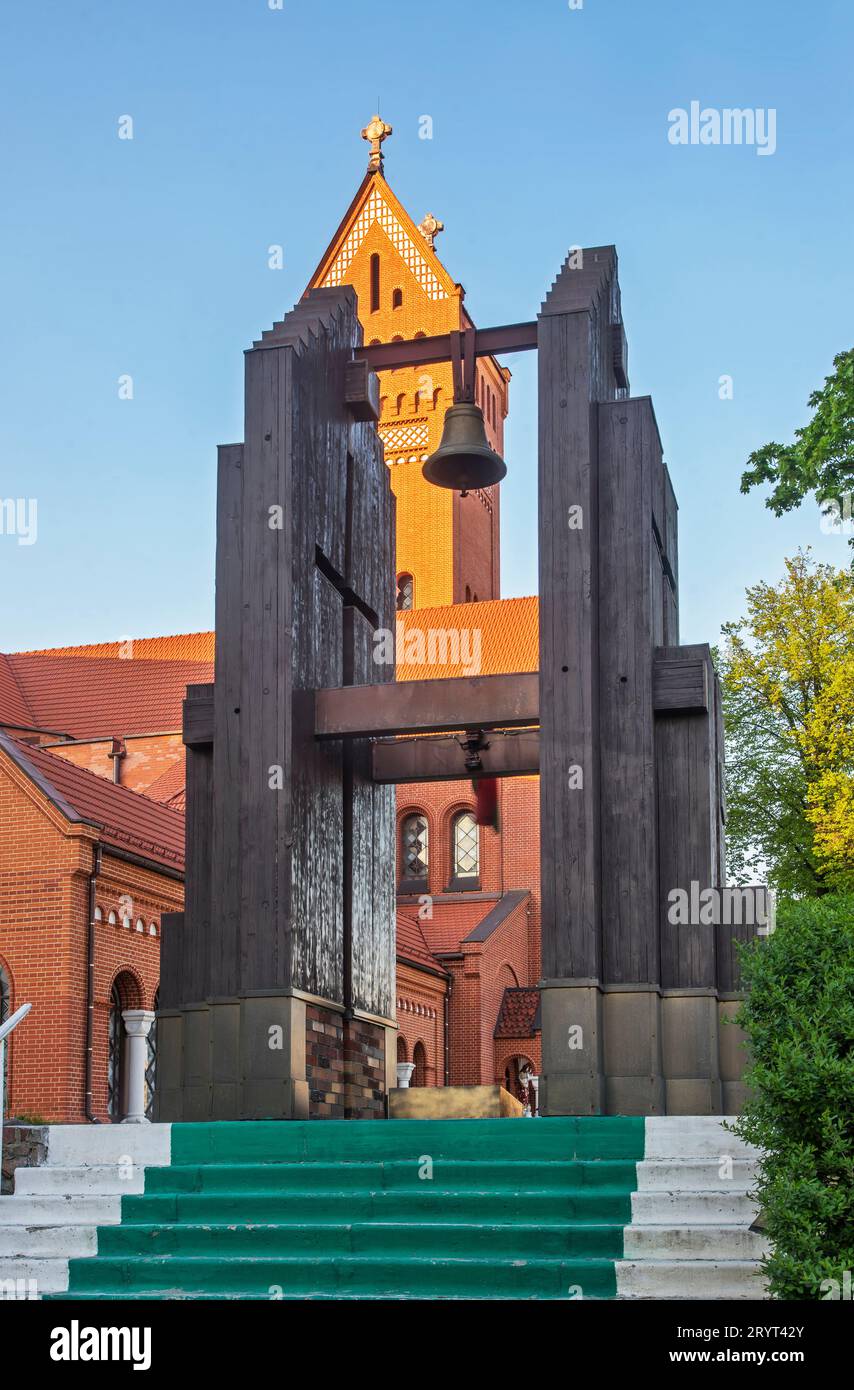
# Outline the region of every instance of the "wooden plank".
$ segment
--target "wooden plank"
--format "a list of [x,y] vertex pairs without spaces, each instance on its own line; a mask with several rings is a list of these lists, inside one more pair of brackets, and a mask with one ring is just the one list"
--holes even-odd
[[709,709],[712,675],[706,649],[666,647],[657,649],[653,666],[653,703],[656,714],[675,713],[683,711],[705,711]]
[[661,468],[661,445],[649,397],[600,405],[598,415],[599,463],[599,513],[600,673],[599,690],[602,863],[607,866],[601,886],[604,981],[609,984],[659,983],[658,890],[652,678],[655,621],[651,566],[660,564],[650,522],[654,476]]
[[182,738],[185,745],[189,747],[200,747],[212,745],[214,740],[214,687],[212,683],[207,685],[187,687],[187,696],[183,702],[183,727]]
[[[444,334],[425,338],[359,347],[356,354],[359,359],[367,362],[372,371],[378,372],[403,366],[410,367],[450,361],[452,353],[451,334]],[[475,356],[505,355],[509,353],[536,349],[538,342],[538,324],[531,322],[478,330],[475,334]]]
[[[372,748],[373,782],[384,784],[464,780],[472,775],[465,768],[465,754],[455,738],[418,738],[413,740],[373,743]],[[538,774],[539,770],[539,730],[523,730],[511,735],[496,734],[488,738],[489,747],[480,752],[482,768],[478,776],[503,777]]]
[[237,941],[241,904],[240,858],[241,798],[240,775],[242,636],[242,560],[244,451],[242,443],[220,447],[218,456],[215,615],[215,654],[212,849],[212,901],[210,961],[217,964],[208,991],[220,996],[238,991]]
[[209,995],[212,903],[212,877],[213,747],[208,746],[188,746],[186,753],[186,786],[185,923],[189,925],[190,937],[183,958],[183,989],[185,1002],[199,1002]]
[[542,712],[540,754],[542,937],[543,974],[547,979],[599,978],[601,958],[601,926],[599,816],[598,640],[598,478],[593,401],[600,372],[593,347],[595,325],[589,311],[543,314],[539,331],[539,483],[540,707]]
[[535,672],[486,677],[467,677],[358,686],[338,689],[320,689],[315,692],[315,736],[319,739],[361,738],[413,733],[435,733],[455,730],[536,725],[539,719],[538,677]]

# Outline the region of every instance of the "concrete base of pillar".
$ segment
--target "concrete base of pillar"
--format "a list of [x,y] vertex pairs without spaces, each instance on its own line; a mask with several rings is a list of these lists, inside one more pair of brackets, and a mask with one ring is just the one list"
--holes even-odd
[[622,988],[604,990],[602,1009],[604,1049],[605,1095],[605,1113],[628,1115],[657,1115],[665,1113],[665,1085],[662,1073],[660,1012],[660,998],[657,990]]
[[714,1115],[739,1113],[747,1093],[741,1078],[746,1064],[743,1032],[730,1022],[740,1003],[699,991],[668,991],[663,994],[647,986],[603,987],[586,982],[545,981],[541,986],[542,1012],[542,1075],[540,1085],[540,1110],[543,1115],[619,1114],[624,1115]]
[[749,1059],[746,1046],[747,1038],[745,1032],[733,1022],[741,1004],[741,999],[721,999],[718,1003],[719,1029],[719,1050],[723,1113],[728,1114],[738,1113],[743,1109],[749,1090],[742,1078]]
[[210,1001],[181,1010],[165,1011],[158,1016],[158,1083],[154,1109],[159,1121],[191,1121],[378,1117],[384,1113],[386,1092],[396,1084],[396,1030],[391,1021],[360,1016],[345,1019],[343,1006],[308,996],[273,994]]
[[602,995],[597,985],[545,982],[542,987],[542,1070],[539,1089],[540,1113],[544,1115],[578,1115],[603,1113],[605,1091],[602,1060]]
[[718,1002],[715,996],[701,993],[667,991],[661,1001],[663,1071],[666,1079],[666,1113],[673,1115],[722,1114],[722,1096],[718,1047]]

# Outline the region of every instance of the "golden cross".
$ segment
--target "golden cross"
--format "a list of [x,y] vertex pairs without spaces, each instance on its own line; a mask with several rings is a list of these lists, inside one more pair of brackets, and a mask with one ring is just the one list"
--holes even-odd
[[371,143],[371,154],[368,166],[369,172],[383,172],[383,161],[382,144],[393,132],[393,128],[382,120],[377,113],[371,121],[361,132],[361,137]]

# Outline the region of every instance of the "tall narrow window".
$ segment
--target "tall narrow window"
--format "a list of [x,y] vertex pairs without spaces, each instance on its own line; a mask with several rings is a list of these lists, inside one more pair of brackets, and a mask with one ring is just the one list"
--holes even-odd
[[421,1087],[426,1086],[426,1051],[423,1044],[419,1041],[414,1046],[412,1059],[415,1065],[415,1069],[410,1082],[410,1086]]
[[[0,965],[0,1024],[2,1024],[12,1012],[11,985],[9,978],[4,968]],[[8,1069],[9,1047],[8,1040],[3,1050],[2,1098],[4,1104],[8,1106]],[[4,1117],[0,1113],[0,1126]]]
[[154,1102],[157,1078],[157,1020],[156,1015],[159,1008],[159,987],[154,996],[153,1007],[155,1014],[155,1018],[150,1027],[146,1042],[145,1091],[145,1116],[151,1121],[154,1117]]
[[399,288],[395,288],[393,292],[392,305],[395,310],[403,306],[403,291]]
[[452,830],[452,847],[453,881],[461,887],[475,887],[479,880],[479,845],[478,826],[472,813],[467,811],[461,813],[454,818]]
[[118,983],[114,983],[111,993],[109,1020],[108,1061],[108,1108],[111,1119],[116,1123],[124,1117],[124,1074],[125,1030],[123,1016],[123,1002]]
[[371,256],[370,263],[370,290],[371,312],[377,312],[380,308],[380,259],[379,254],[375,253]]
[[396,604],[397,610],[402,611],[413,609],[414,586],[413,576],[407,573],[403,573],[398,576]]
[[427,879],[429,860],[429,835],[427,817],[420,813],[416,813],[406,817],[402,824],[402,882],[419,883],[423,884]]

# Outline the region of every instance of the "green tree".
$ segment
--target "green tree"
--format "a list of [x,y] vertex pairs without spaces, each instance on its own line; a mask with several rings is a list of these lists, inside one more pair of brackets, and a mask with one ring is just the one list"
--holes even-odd
[[737,1133],[763,1151],[756,1190],[772,1252],[764,1262],[773,1298],[815,1300],[838,1296],[845,1272],[854,1269],[854,897],[830,894],[820,899],[780,905],[776,930],[766,939],[753,941],[740,949],[742,978],[748,994],[736,1020],[747,1032],[751,1061],[745,1079],[751,1089],[744,1111],[733,1127]]
[[764,875],[780,892],[794,896],[821,894],[833,888],[854,889],[854,575],[813,561],[808,551],[786,561],[786,575],[777,586],[761,583],[747,590],[748,616],[724,627],[725,646],[719,657],[726,741],[728,870],[736,882],[751,882]]
[[844,498],[854,496],[854,348],[834,357],[834,373],[825,379],[824,387],[810,394],[808,405],[814,413],[808,424],[796,431],[794,443],[787,445],[770,442],[751,454],[741,480],[741,493],[747,493],[755,486],[771,483],[772,489],[765,504],[777,517],[797,507],[812,493],[820,505],[831,508],[830,515],[838,515]]

